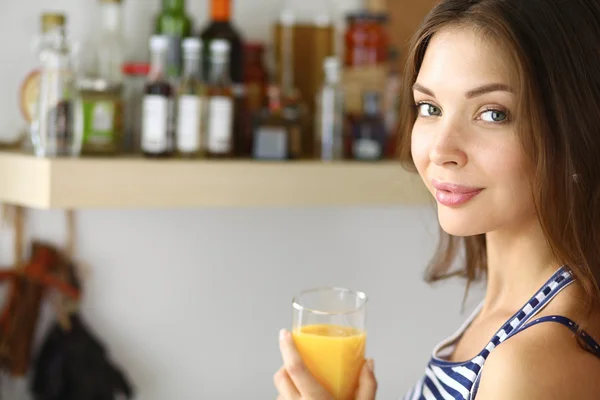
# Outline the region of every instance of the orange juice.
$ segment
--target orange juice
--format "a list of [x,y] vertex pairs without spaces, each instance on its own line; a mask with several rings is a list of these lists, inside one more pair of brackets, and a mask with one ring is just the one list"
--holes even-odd
[[357,387],[359,375],[364,363],[366,337],[365,333],[356,329],[342,326],[322,324],[323,325],[307,325],[293,332],[294,341],[299,352],[307,367],[317,379],[333,396],[337,400],[349,400],[354,399],[354,394]]

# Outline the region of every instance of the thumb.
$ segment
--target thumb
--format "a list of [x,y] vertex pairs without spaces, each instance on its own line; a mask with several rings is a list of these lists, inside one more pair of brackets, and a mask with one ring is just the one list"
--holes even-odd
[[376,395],[377,387],[377,382],[374,373],[374,363],[372,359],[367,359],[364,364],[359,378],[359,383],[356,398],[356,400],[374,400]]

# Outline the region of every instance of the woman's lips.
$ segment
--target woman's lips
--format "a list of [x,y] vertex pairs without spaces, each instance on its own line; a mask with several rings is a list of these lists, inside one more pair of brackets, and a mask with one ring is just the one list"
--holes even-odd
[[465,204],[477,196],[484,189],[451,183],[441,182],[433,179],[432,184],[436,191],[435,196],[437,201],[444,206],[453,207],[457,207]]

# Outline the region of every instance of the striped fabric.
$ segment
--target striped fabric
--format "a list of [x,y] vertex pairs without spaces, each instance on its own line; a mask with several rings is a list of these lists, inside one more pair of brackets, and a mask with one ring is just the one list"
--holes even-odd
[[[458,331],[452,336],[435,347],[430,361],[425,371],[425,375],[403,399],[408,400],[474,400],[476,395],[482,368],[491,351],[501,343],[512,336],[526,328],[542,322],[550,321],[564,324],[570,328],[576,330],[576,325],[567,318],[559,316],[544,317],[530,323],[527,323],[563,289],[573,282],[573,278],[566,267],[561,267],[520,310],[511,317],[500,329],[480,353],[472,359],[465,362],[450,362],[443,360],[452,354],[458,340],[479,312],[483,304],[482,302]],[[582,336],[591,350],[600,357],[600,350],[598,344],[588,335],[583,332]]]

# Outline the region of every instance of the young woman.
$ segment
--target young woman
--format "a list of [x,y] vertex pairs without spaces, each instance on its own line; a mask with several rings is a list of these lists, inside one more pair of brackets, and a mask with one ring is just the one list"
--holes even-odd
[[[400,150],[403,162],[416,169],[436,200],[442,240],[428,272],[431,282],[454,274],[459,254],[465,255],[459,272],[469,282],[484,276],[488,284],[485,299],[455,335],[436,346],[422,379],[406,394],[405,399],[549,400],[556,399],[600,399],[600,92],[600,2],[587,0],[443,0],[433,9],[413,39],[405,72],[404,117],[406,130]],[[304,367],[286,331],[279,342],[285,364],[274,378],[281,399],[330,399]],[[361,373],[357,400],[375,399],[376,383],[370,359]]]

